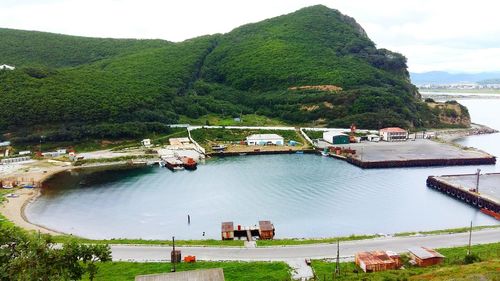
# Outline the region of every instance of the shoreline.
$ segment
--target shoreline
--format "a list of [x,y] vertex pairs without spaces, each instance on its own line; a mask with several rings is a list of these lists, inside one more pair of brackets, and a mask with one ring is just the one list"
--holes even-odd
[[[34,165],[22,168],[26,174],[19,174],[19,171],[11,171],[10,176],[14,176],[31,177],[34,181],[39,182],[39,187],[28,189],[23,188],[14,190],[11,192],[20,196],[16,198],[7,198],[0,204],[0,214],[17,226],[27,230],[56,235],[73,235],[73,234],[61,232],[42,225],[31,222],[27,217],[25,213],[26,208],[38,198],[41,194],[42,183],[57,174],[65,171],[82,169],[97,168],[109,169],[113,167],[124,167],[128,165],[127,161],[93,163],[81,166],[77,166],[69,165],[65,162],[50,162],[50,166],[44,166],[48,161],[37,161]],[[455,140],[468,136],[486,134],[497,133],[498,131],[486,126],[478,124],[472,124],[471,128],[457,129],[452,129],[436,130],[437,138],[442,141],[453,145]],[[269,154],[261,152],[257,154]],[[288,150],[284,153],[291,153]],[[214,154],[213,156],[223,156]],[[33,169],[33,171],[28,170]]]
[[[25,211],[28,206],[41,196],[41,190],[43,183],[52,177],[58,174],[66,171],[82,169],[99,168],[101,167],[107,169],[114,167],[119,167],[126,166],[128,162],[111,162],[107,163],[95,163],[84,166],[54,166],[48,168],[40,174],[40,171],[34,172],[30,174],[36,183],[38,181],[38,187],[29,189],[25,188],[15,188],[12,193],[18,196],[14,198],[4,198],[4,201],[0,205],[0,214],[4,216],[9,221],[18,227],[22,228],[29,231],[36,231],[44,234],[59,235],[74,235],[52,229],[48,227],[31,222],[26,215]],[[13,173],[9,176],[15,176],[17,173]],[[40,165],[44,163],[36,163]]]

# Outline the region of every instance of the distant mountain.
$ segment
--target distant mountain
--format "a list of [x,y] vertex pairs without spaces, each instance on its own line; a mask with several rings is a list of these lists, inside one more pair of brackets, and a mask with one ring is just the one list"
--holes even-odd
[[440,125],[439,113],[429,108],[422,102],[415,86],[410,83],[405,56],[385,49],[378,49],[355,20],[332,9],[319,5],[305,8],[290,14],[239,27],[228,33],[199,37],[177,43],[160,40],[141,40],[89,38],[20,30],[0,29],[0,64],[14,65],[17,69],[10,71],[0,71],[0,133],[13,132],[30,140],[37,140],[42,132],[48,140],[73,140],[91,137],[112,138],[137,136],[147,131],[157,131],[169,123],[179,122],[182,116],[205,123],[204,116],[208,114],[222,114],[236,117],[242,113],[263,115],[295,124],[312,123],[333,126],[347,127],[353,123],[365,128],[375,128],[386,126],[419,127]]
[[414,73],[410,73],[411,80],[415,85],[434,84],[441,84],[464,83],[474,83],[478,82],[482,80],[493,79],[500,79],[500,72],[493,72],[471,73],[452,73],[440,71],[430,71],[432,72]]

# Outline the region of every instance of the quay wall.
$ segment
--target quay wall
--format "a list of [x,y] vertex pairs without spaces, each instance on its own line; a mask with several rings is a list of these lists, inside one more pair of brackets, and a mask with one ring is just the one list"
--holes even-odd
[[237,156],[248,155],[263,155],[284,154],[298,154],[302,153],[307,154],[318,154],[319,152],[313,149],[305,149],[303,150],[287,150],[265,151],[259,151],[237,152],[217,152],[207,153],[208,156],[215,157]]
[[500,205],[495,202],[490,200],[486,198],[482,198],[475,193],[465,190],[459,188],[445,182],[441,181],[437,178],[433,176],[429,176],[426,182],[428,187],[434,189],[464,202],[476,208],[480,209],[485,208],[494,212],[500,213]]
[[356,158],[348,157],[346,160],[347,162],[364,169],[377,168],[386,168],[409,167],[418,167],[441,166],[455,166],[478,165],[492,165],[496,164],[496,158],[494,157],[465,158],[463,159],[458,158],[454,159],[422,159],[400,160],[376,161],[362,161]]

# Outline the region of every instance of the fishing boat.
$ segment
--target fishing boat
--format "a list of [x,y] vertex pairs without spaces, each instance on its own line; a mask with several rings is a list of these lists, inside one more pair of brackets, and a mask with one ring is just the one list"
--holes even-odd
[[170,158],[166,158],[162,160],[165,162],[165,167],[173,171],[183,170],[184,169],[183,162],[177,158],[172,157]]
[[495,212],[485,208],[482,208],[480,211],[483,213],[491,216],[498,220],[500,220],[500,213]]
[[188,170],[196,170],[197,168],[197,163],[193,158],[187,157],[181,157],[180,160],[182,161],[183,165],[184,168]]
[[329,156],[329,154],[327,148],[326,148],[321,151],[321,155],[325,157]]

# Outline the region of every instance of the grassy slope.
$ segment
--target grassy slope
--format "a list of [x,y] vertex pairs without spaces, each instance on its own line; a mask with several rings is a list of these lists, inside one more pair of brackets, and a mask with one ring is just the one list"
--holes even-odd
[[[470,280],[475,275],[494,277],[500,265],[500,243],[492,243],[494,244],[477,245],[472,247],[472,252],[477,255],[485,262],[471,265],[463,265],[463,259],[467,252],[467,247],[436,249],[446,257],[443,265],[424,268],[416,267],[409,267],[405,270],[399,270],[371,273],[366,273],[360,272],[359,274],[353,273],[355,267],[353,262],[347,263],[341,263],[341,277],[335,280],[431,280],[435,276],[442,280],[456,280],[453,278],[463,278],[457,280]],[[332,273],[335,267],[335,263],[322,261],[313,261],[313,267],[316,274],[322,281],[324,276],[326,280],[332,280]],[[496,280],[494,279],[477,279],[480,280]]]
[[112,39],[106,38],[93,38],[63,35],[43,32],[28,31],[0,28],[0,64],[6,64],[13,65],[17,67],[26,66],[43,66],[52,68],[57,67],[67,67],[80,65],[89,63],[103,59],[139,51],[150,48],[155,48],[167,46],[173,43],[161,40]]
[[[294,13],[238,28],[227,34],[197,38],[180,43],[150,40],[126,40],[87,38],[44,33],[1,29],[0,56],[1,63],[11,63],[22,67],[12,71],[0,71],[0,102],[6,110],[0,111],[0,131],[27,129],[19,134],[42,134],[40,129],[66,132],[72,121],[94,125],[98,123],[151,122],[175,123],[181,115],[195,120],[208,114],[222,115],[235,117],[241,114],[255,114],[296,124],[322,120],[322,124],[343,125],[355,122],[361,127],[425,125],[433,122],[432,113],[414,98],[414,88],[407,80],[405,57],[398,54],[376,49],[373,42],[367,38],[353,20],[324,6],[313,6]],[[335,83],[345,89],[340,94],[314,91],[287,91],[288,86]],[[318,105],[317,109],[310,111],[300,109],[304,106]],[[31,64],[42,66],[34,68],[22,68]],[[81,140],[83,134],[70,137]],[[135,124],[124,124],[131,127]]]

